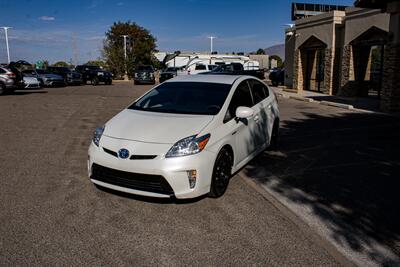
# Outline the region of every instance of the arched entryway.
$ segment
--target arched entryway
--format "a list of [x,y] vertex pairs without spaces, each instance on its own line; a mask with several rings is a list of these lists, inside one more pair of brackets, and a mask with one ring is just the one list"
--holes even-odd
[[385,31],[376,27],[372,27],[360,35],[349,43],[349,49],[351,49],[350,58],[347,62],[345,60],[343,64],[349,64],[348,68],[344,69],[350,73],[344,73],[343,78],[349,77],[341,84],[345,85],[342,89],[346,95],[380,97],[383,80],[384,64],[384,53],[388,32]]
[[299,47],[300,51],[301,59],[301,68],[303,80],[303,89],[306,90],[326,93],[328,91],[326,87],[325,78],[325,57],[327,45],[319,39],[314,36],[312,36]]

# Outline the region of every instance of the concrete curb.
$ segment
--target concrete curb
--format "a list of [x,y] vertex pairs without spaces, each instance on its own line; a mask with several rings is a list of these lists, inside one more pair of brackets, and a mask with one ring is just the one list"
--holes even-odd
[[352,105],[339,103],[327,101],[320,101],[320,104],[323,105],[331,106],[341,108],[350,110],[354,110],[354,106]]
[[286,217],[292,222],[311,239],[317,244],[322,247],[342,266],[355,266],[357,265],[339,251],[335,246],[313,229],[293,211],[277,198],[264,189],[260,184],[249,177],[241,171],[236,174],[257,192],[265,199],[269,202]]
[[297,96],[289,96],[290,99],[294,99],[297,100],[312,103],[310,102],[314,102],[314,99],[310,98],[303,97]]

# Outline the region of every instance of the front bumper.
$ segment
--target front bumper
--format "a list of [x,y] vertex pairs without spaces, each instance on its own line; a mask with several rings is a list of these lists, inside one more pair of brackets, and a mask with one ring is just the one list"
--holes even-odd
[[[165,153],[169,150],[172,145],[168,144],[155,144],[115,139],[103,136],[98,147],[92,143],[89,148],[88,165],[89,176],[92,182],[101,186],[120,191],[145,196],[167,198],[173,196],[179,199],[194,198],[208,193],[210,189],[213,166],[216,157],[215,153],[204,150],[200,153],[193,155],[183,157],[169,158],[165,158]],[[154,184],[153,176],[164,179],[173,191],[163,190],[156,190],[152,187],[145,188],[142,186],[138,186],[125,179],[130,179],[129,175],[140,178],[140,182],[146,183],[146,177],[149,177],[149,184]],[[145,151],[149,154],[156,155],[155,159],[121,159],[109,152],[112,151],[117,152],[121,148],[125,148],[131,151],[135,151],[134,155],[146,155]],[[99,174],[92,171],[99,166],[115,172],[111,175],[107,175],[107,179],[96,179]],[[190,188],[187,170],[196,170],[197,177],[194,188]],[[111,180],[116,176],[119,180]],[[110,150],[106,153],[104,148]]]
[[55,87],[60,86],[64,86],[66,85],[64,80],[44,80],[44,86],[48,87],[55,86]]
[[66,80],[68,84],[82,84],[83,82],[82,78],[67,78],[67,80]]
[[151,84],[155,83],[155,78],[134,78],[134,81],[138,83],[151,83]]
[[40,83],[25,83],[24,85],[24,89],[40,89],[41,87]]

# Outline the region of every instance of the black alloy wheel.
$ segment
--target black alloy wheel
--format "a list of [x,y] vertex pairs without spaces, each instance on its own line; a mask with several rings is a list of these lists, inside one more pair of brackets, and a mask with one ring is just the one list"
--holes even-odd
[[99,84],[99,79],[96,77],[94,77],[91,82],[93,86],[95,86]]
[[233,159],[231,153],[227,149],[223,148],[217,156],[214,166],[210,190],[209,195],[211,197],[217,198],[223,195],[228,187],[229,181],[231,177],[232,165]]
[[0,95],[2,95],[6,93],[6,86],[2,83],[0,83]]

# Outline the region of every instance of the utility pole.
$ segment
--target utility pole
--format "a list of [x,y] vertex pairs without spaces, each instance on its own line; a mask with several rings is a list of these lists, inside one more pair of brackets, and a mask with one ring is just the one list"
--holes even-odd
[[10,54],[9,50],[8,35],[8,29],[12,28],[10,27],[0,27],[4,29],[5,33],[6,45],[7,53],[8,61],[8,65],[10,62]]
[[75,31],[72,35],[72,60],[71,60],[73,65],[76,66],[78,63],[77,64],[78,58],[77,46],[76,41],[76,35]]
[[213,39],[217,38],[213,36],[211,36],[207,38],[211,39],[210,40],[210,44],[211,42],[210,47],[210,54],[214,53],[213,52]]
[[129,35],[122,35],[122,36],[124,39],[124,55],[125,71],[124,80],[128,81],[126,80],[128,80],[127,67],[127,49],[126,40],[128,36]]

